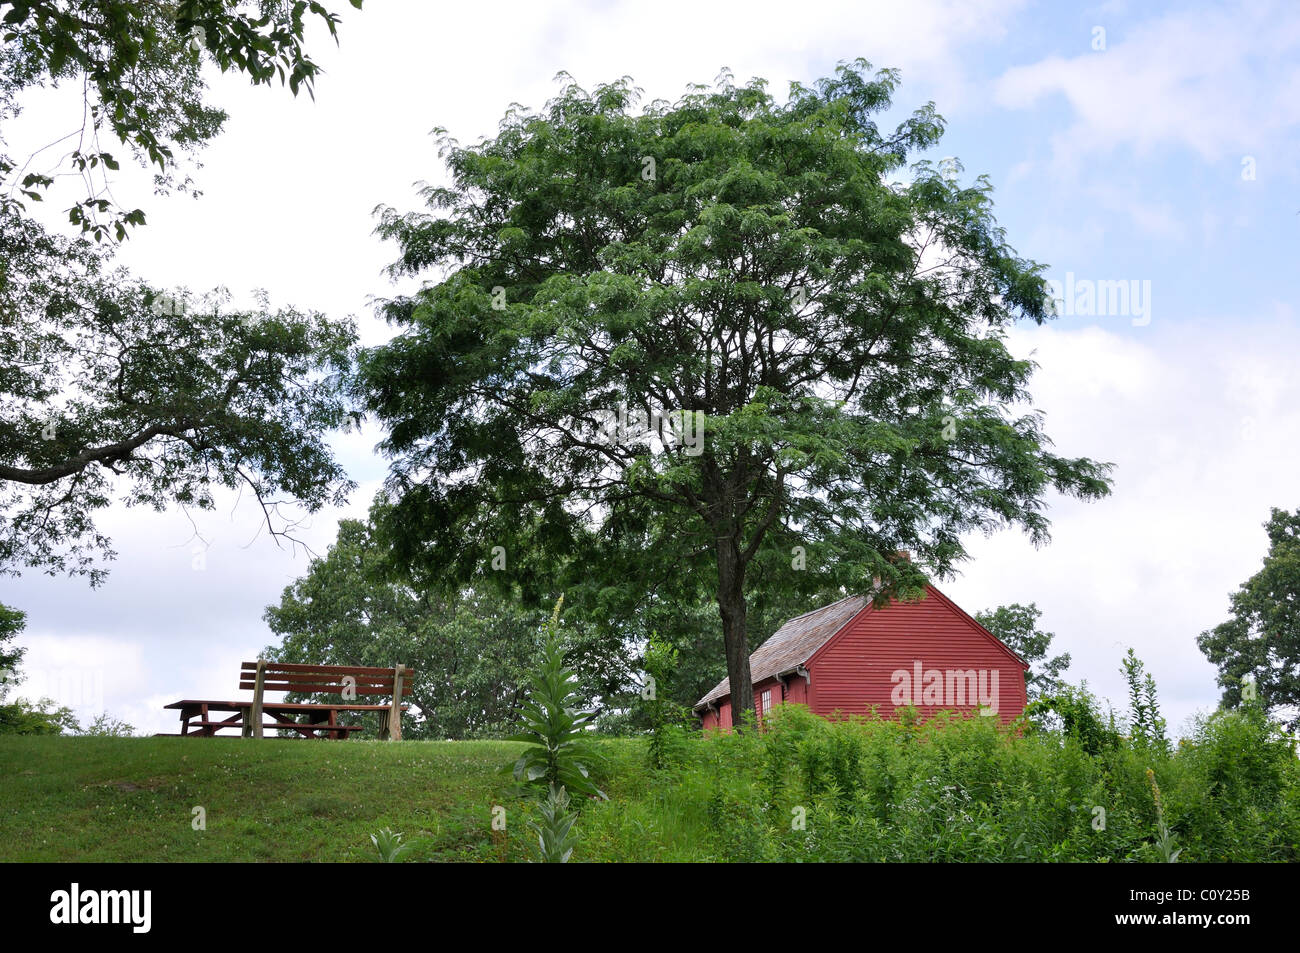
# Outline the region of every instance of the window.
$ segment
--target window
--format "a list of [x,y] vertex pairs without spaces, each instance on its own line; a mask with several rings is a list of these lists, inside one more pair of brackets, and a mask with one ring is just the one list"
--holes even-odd
[[762,692],[759,712],[760,716],[770,711],[771,705],[771,692],[770,689]]

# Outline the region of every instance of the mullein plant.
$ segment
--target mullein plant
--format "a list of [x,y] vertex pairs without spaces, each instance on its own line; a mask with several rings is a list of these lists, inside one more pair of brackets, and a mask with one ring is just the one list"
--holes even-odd
[[571,831],[578,815],[569,811],[570,800],[563,786],[557,788],[550,784],[547,796],[539,805],[540,822],[530,820],[527,825],[538,835],[538,850],[540,861],[544,863],[568,863],[576,843],[576,835]]
[[563,603],[561,596],[549,621],[540,666],[529,683],[527,697],[518,714],[520,730],[508,738],[528,746],[514,764],[506,766],[520,786],[522,796],[539,796],[540,822],[529,821],[529,826],[537,835],[541,862],[567,863],[577,840],[572,828],[578,816],[570,811],[570,793],[605,800],[606,796],[590,778],[590,766],[600,758],[589,741],[589,729],[596,715],[580,709],[577,678],[564,664],[564,654],[559,632],[559,618]]
[[405,842],[403,833],[395,832],[390,828],[385,828],[369,836],[381,862],[388,863],[395,863],[402,862],[413,850],[416,845],[414,842]]
[[563,601],[562,595],[548,624],[540,668],[531,678],[525,702],[518,712],[518,731],[507,740],[526,743],[528,747],[512,766],[507,768],[524,788],[524,793],[544,796],[548,787],[563,787],[568,794],[606,799],[606,795],[591,781],[589,767],[600,759],[589,741],[589,729],[595,717],[594,712],[581,711],[577,680],[572,670],[565,667],[563,650],[559,633],[559,617]]
[[1164,819],[1161,795],[1160,790],[1156,781],[1153,769],[1147,768],[1146,775],[1152,790],[1156,811],[1158,836],[1154,846],[1162,861],[1168,863],[1176,863],[1183,849],[1175,847],[1175,840]]

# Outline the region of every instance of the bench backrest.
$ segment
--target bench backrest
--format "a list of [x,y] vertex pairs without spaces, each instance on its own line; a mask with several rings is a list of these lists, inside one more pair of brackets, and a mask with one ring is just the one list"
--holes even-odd
[[261,738],[263,733],[262,716],[265,691],[339,694],[348,700],[365,696],[391,696],[386,717],[380,719],[380,738],[400,740],[403,691],[410,686],[415,670],[399,663],[392,668],[296,664],[260,661],[241,663],[240,688],[254,691],[254,698],[248,714],[254,737]]
[[[366,696],[390,696],[409,687],[415,671],[406,665],[389,668],[321,665],[263,662],[263,691],[275,691]],[[239,689],[256,691],[258,662],[243,662],[241,666]],[[400,688],[396,683],[399,669],[402,677]]]

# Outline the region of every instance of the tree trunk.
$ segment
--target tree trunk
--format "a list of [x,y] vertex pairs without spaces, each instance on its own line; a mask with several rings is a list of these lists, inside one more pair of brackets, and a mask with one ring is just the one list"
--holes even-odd
[[722,621],[731,699],[732,722],[738,731],[753,717],[754,703],[746,628],[746,602],[743,588],[745,567],[740,554],[739,540],[723,537],[718,539],[718,561],[719,581],[717,598]]

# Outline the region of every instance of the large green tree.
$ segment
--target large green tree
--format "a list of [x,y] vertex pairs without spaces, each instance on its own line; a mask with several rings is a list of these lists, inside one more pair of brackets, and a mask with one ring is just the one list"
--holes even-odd
[[[0,574],[31,567],[85,574],[98,583],[111,542],[96,529],[95,513],[116,498],[130,504],[211,506],[213,485],[248,486],[263,505],[271,533],[288,535],[292,521],[278,518],[279,504],[291,500],[311,509],[340,500],[350,485],[321,436],[352,418],[338,386],[355,337],[351,323],[264,305],[233,313],[217,299],[200,303],[185,293],[164,297],[111,266],[107,246],[144,221],[144,211],[116,206],[109,181],[124,147],[141,165],[154,169],[158,191],[191,187],[185,162],[220,131],[226,114],[209,104],[202,69],[206,62],[243,74],[256,85],[281,80],[295,93],[310,88],[319,70],[302,45],[308,22],[322,22],[333,35],[338,18],[317,2],[200,0],[0,0]],[[83,97],[60,148],[11,157],[5,135],[33,88],[72,85]],[[53,194],[56,179],[78,179],[84,187],[66,213],[84,235],[75,241],[50,233],[29,214],[33,204]]]
[[1222,704],[1235,708],[1255,695],[1268,712],[1286,711],[1291,727],[1300,726],[1300,508],[1293,513],[1274,507],[1265,526],[1270,546],[1261,568],[1230,597],[1230,619],[1198,636],[1198,647],[1219,670],[1218,683],[1223,689]]
[[[756,565],[766,567],[765,584],[798,591],[865,590],[878,577],[883,598],[918,593],[926,573],[947,574],[965,555],[964,534],[1018,525],[1038,544],[1048,538],[1047,491],[1091,499],[1108,493],[1107,466],[1053,454],[1037,413],[1021,409],[1034,364],[1011,356],[1003,339],[1012,321],[1049,317],[1042,267],[1016,256],[993,219],[988,182],[959,183],[954,165],[937,168],[917,155],[939,141],[944,124],[929,106],[887,134],[873,118],[890,106],[898,75],[856,62],[778,102],[760,79],[739,87],[729,80],[636,110],[636,91],[626,80],[585,91],[570,81],[543,111],[511,110],[495,137],[468,147],[443,139],[450,184],[425,189],[423,211],[382,210],[378,230],[399,247],[394,275],[429,277],[425,287],[383,305],[400,334],[362,359],[360,392],[390,430],[392,512],[383,525],[404,562],[450,576],[472,577],[501,549],[515,560],[517,584],[528,589],[561,562],[614,588],[636,588],[658,566],[709,579],[719,614],[731,685],[750,685],[749,609]],[[753,703],[740,691],[737,715]]]

